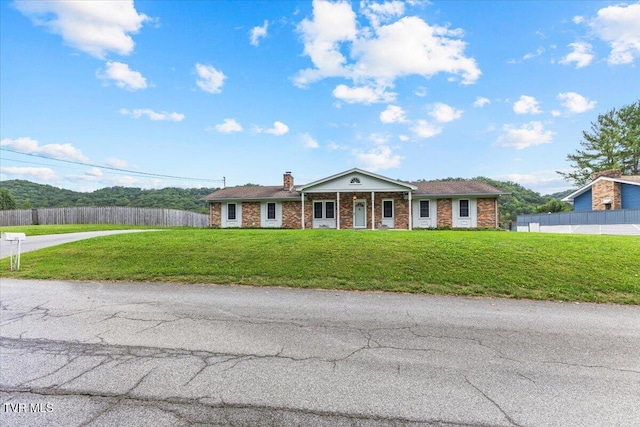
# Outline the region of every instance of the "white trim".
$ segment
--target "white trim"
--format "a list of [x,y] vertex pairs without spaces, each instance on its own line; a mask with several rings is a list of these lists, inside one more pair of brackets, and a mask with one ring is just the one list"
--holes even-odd
[[[222,203],[221,222],[221,228],[242,227],[242,202],[233,201],[233,202]],[[228,205],[235,205],[235,219],[232,220],[228,219]]]
[[[356,229],[366,229],[367,227],[367,212],[366,199],[357,199],[353,201],[353,208],[352,212],[353,220],[353,228]],[[356,226],[356,204],[359,203],[363,203],[364,205],[363,214],[364,212],[364,225],[360,226]]]
[[[385,198],[381,200],[382,213],[381,211],[381,222],[382,226],[390,228],[395,228],[395,203],[393,198]],[[391,202],[391,217],[384,217],[385,212],[385,208],[384,206],[385,202]]]
[[340,216],[341,218],[340,211],[340,191],[336,192],[336,228],[339,229],[340,229]]
[[[351,174],[357,173],[389,183],[411,190],[417,190],[419,187],[407,183],[395,180],[357,168],[355,168],[312,182],[295,188],[298,191],[303,191],[326,182]],[[351,187],[347,187],[342,190],[347,191],[354,191],[352,187],[355,185],[351,183]]]
[[[477,227],[477,199],[466,197],[462,197],[460,198],[452,199],[452,227],[457,228],[473,228]],[[460,201],[467,200],[469,201],[468,208],[468,216],[460,217]]]
[[413,229],[412,218],[412,192],[409,192],[408,195],[408,229],[411,230]]
[[[433,198],[419,198],[421,199],[416,199],[414,203],[412,203],[412,212],[414,213],[413,226],[419,228],[437,228],[437,199]],[[421,202],[428,202],[429,206],[429,216],[425,217],[421,217]]]
[[374,230],[375,230],[375,192],[373,191],[371,191],[371,229]]
[[[313,228],[336,228],[336,214],[337,216],[336,207],[336,200],[324,199],[322,200],[312,200],[312,206]],[[326,218],[326,209],[327,203],[333,203],[333,218]],[[316,218],[315,213],[315,207],[316,203],[320,203],[322,206],[322,218]]]
[[[282,203],[274,201],[265,201],[261,203],[260,221],[261,219],[261,227],[266,228],[278,228],[282,226]],[[275,206],[275,219],[268,219],[268,205],[272,202]]]
[[301,227],[304,231],[305,227],[305,207],[304,192],[301,192]]
[[566,202],[573,202],[575,198],[579,196],[587,191],[596,183],[603,180],[608,181],[627,184],[633,185],[640,186],[640,182],[632,181],[625,180],[624,177],[620,178],[614,178],[602,176],[584,186],[562,199],[561,201]]

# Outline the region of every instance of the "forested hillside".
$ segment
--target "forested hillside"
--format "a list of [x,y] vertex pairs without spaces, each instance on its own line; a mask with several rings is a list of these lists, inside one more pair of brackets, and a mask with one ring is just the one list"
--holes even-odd
[[139,188],[119,187],[110,187],[97,190],[93,192],[77,192],[23,180],[0,181],[0,187],[8,189],[15,200],[18,209],[27,208],[67,207],[88,206],[123,206],[176,209],[203,213],[207,213],[207,205],[199,199],[214,191],[214,188],[196,188],[186,189],[173,187],[155,190],[143,190]]

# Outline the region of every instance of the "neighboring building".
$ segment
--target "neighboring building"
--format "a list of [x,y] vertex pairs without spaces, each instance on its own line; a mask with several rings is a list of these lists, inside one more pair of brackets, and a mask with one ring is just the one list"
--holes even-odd
[[619,170],[608,170],[596,173],[592,177],[592,182],[567,196],[562,200],[568,202],[573,202],[574,211],[588,211],[629,209],[640,208],[640,176],[623,176]]
[[289,171],[284,174],[282,186],[241,186],[224,188],[216,191],[203,199],[209,203],[210,226],[226,228],[231,227],[364,229],[396,228],[401,229],[446,227],[459,228],[498,227],[498,197],[505,193],[485,183],[476,181],[451,181],[405,182],[392,179],[363,170],[355,168],[305,185],[295,186],[293,177]]

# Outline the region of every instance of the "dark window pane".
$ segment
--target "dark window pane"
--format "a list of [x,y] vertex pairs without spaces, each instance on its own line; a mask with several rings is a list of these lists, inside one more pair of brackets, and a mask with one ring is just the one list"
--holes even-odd
[[236,218],[236,204],[228,204],[227,206],[228,220],[235,220]]
[[276,219],[276,204],[274,203],[268,203],[267,206],[267,219],[273,220],[271,219]]
[[420,217],[423,218],[428,218],[430,215],[429,208],[430,208],[428,200],[423,200],[421,201],[420,202]]
[[460,200],[459,203],[459,213],[460,217],[469,217],[469,200]]
[[389,200],[385,200],[387,201],[383,201],[383,217],[386,218],[392,218],[393,216],[393,202]]
[[318,219],[322,219],[323,217],[323,206],[322,202],[314,202],[314,218]]
[[335,210],[334,206],[334,202],[327,202],[325,203],[326,217],[324,218],[331,219],[335,217],[334,210]]

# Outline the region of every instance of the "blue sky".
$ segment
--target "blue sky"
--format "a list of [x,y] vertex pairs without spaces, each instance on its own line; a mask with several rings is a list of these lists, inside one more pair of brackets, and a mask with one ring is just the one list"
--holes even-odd
[[565,157],[579,148],[582,133],[601,113],[635,102],[640,96],[640,3],[561,1],[401,1],[381,2],[215,1],[111,2],[1,1],[0,6],[1,180],[23,179],[84,192],[115,185],[147,188],[218,186],[224,176],[228,186],[249,183],[280,185],[284,171],[291,171],[300,185],[356,166],[395,179],[408,180],[482,176],[517,182],[544,195],[572,187],[554,172],[570,168]]

